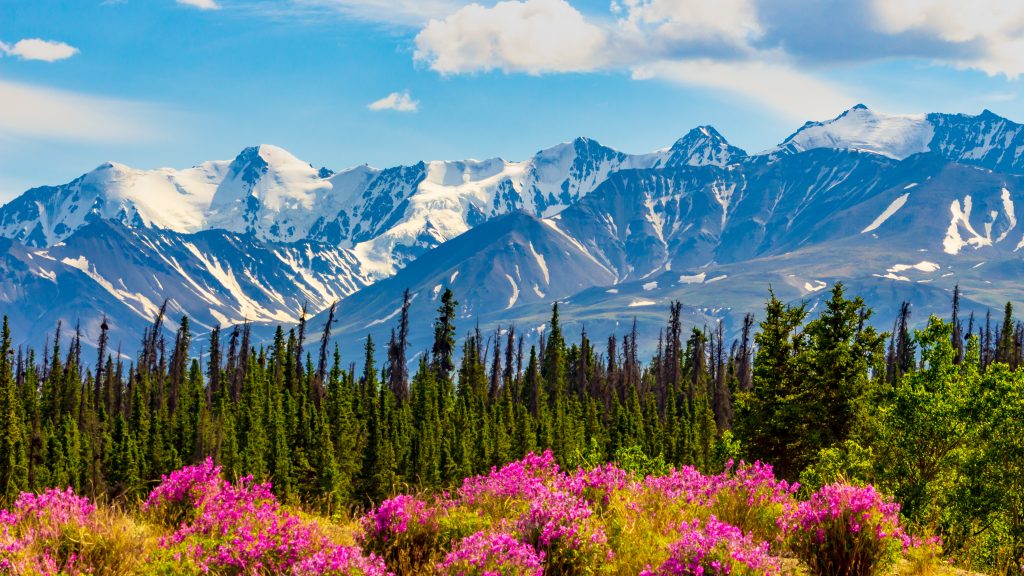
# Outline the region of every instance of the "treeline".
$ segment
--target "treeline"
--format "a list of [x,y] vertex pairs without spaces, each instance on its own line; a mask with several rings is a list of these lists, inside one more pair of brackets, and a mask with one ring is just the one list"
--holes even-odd
[[770,294],[761,323],[748,314],[736,339],[727,341],[723,324],[683,331],[680,303],[672,303],[652,361],[640,361],[637,330],[597,342],[586,333],[564,335],[556,303],[544,335],[529,344],[512,326],[487,335],[476,329],[457,342],[456,299],[449,289],[441,295],[431,348],[410,357],[408,292],[379,367],[374,342],[367,337],[363,359],[345,364],[332,340],[333,307],[316,347],[307,350],[307,322],[287,331],[279,327],[271,346],[254,347],[248,326],[213,331],[202,359],[189,356],[193,338],[188,318],[181,318],[173,343],[165,338],[163,309],[143,336],[137,360],[127,363],[109,349],[104,321],[95,358],[83,358],[80,333],[56,335],[40,356],[32,350],[13,350],[5,319],[0,350],[0,498],[9,500],[22,491],[67,485],[92,498],[133,500],[146,493],[163,474],[211,455],[230,474],[270,481],[281,500],[325,509],[367,505],[400,491],[445,488],[532,451],[551,448],[563,466],[642,458],[650,468],[687,465],[717,472],[729,457],[772,461],[781,477],[819,484],[839,478],[875,483],[902,500],[909,519],[947,534],[963,549],[987,537],[983,553],[993,557],[1006,547],[1024,547],[1024,404],[1021,400],[1022,325],[1014,321],[1009,303],[1001,322],[960,318],[958,289],[949,322],[933,319],[926,329],[912,334],[908,303],[889,334],[871,328],[871,310],[837,284],[817,317],[809,320],[806,306],[789,306]]

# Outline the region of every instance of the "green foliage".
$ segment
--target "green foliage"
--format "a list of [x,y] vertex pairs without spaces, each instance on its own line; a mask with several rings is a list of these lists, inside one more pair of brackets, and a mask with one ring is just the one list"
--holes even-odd
[[861,486],[875,483],[874,472],[876,464],[872,449],[863,447],[854,440],[846,440],[841,444],[821,450],[814,462],[800,473],[799,480],[802,491],[808,495],[829,484],[838,483],[843,483]]
[[736,428],[752,458],[774,463],[778,472],[786,478],[795,479],[804,468],[813,462],[818,452],[865,433],[869,423],[867,403],[872,397],[875,386],[870,370],[882,355],[884,336],[876,333],[867,323],[871,315],[861,298],[846,299],[842,284],[837,282],[820,316],[804,325],[807,313],[804,305],[790,306],[783,303],[772,294],[766,308],[766,317],[755,339],[758,349],[754,360],[753,391],[739,395]]
[[645,454],[641,447],[637,446],[632,446],[627,448],[621,448],[617,450],[614,456],[614,462],[621,468],[639,479],[649,476],[665,475],[669,469],[669,465],[665,460],[661,454],[653,457]]

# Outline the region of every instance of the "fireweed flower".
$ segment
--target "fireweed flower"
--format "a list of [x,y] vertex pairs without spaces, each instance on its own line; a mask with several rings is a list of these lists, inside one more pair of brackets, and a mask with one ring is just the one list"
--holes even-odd
[[779,563],[769,555],[767,542],[757,543],[748,535],[744,535],[739,528],[720,521],[713,516],[702,524],[698,519],[679,525],[679,539],[669,546],[669,557],[656,569],[648,569],[641,572],[642,576],[709,575],[715,576],[734,575],[777,575],[780,571]]
[[402,534],[408,530],[411,522],[421,524],[426,524],[431,521],[432,513],[426,502],[409,495],[400,495],[383,502],[366,516],[363,521],[364,529],[372,536],[386,540],[391,536]]
[[0,569],[3,573],[26,574],[78,574],[78,543],[68,535],[78,529],[89,530],[95,508],[86,498],[77,496],[70,488],[65,490],[49,489],[40,494],[23,493],[16,499],[12,510],[0,510]]
[[500,468],[492,467],[490,474],[465,479],[458,495],[462,502],[470,504],[491,498],[532,498],[543,492],[548,484],[559,476],[560,471],[551,451],[547,450],[541,455],[530,453],[521,460],[507,464]]
[[537,551],[531,546],[518,540],[508,533],[482,531],[462,539],[437,567],[438,572],[454,576],[540,576],[543,571],[544,554]]
[[187,557],[202,572],[229,572],[239,574],[336,574],[374,576],[388,573],[378,558],[363,556],[358,548],[338,546],[330,542],[317,523],[306,521],[282,509],[267,483],[256,483],[251,476],[243,477],[234,485],[220,478],[220,469],[209,460],[198,466],[187,467],[164,477],[163,482],[151,492],[143,508],[152,514],[185,509],[175,531],[159,543],[168,558],[177,563]]
[[796,555],[806,562],[814,574],[838,573],[860,575],[872,575],[897,551],[905,552],[912,542],[899,523],[899,504],[884,499],[873,486],[862,487],[834,484],[823,487],[807,501],[800,503],[778,520],[790,547]]

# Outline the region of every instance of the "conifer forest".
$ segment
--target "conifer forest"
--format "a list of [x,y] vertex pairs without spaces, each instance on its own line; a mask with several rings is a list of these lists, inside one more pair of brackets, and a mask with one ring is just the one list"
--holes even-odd
[[[767,294],[763,311],[746,317],[733,340],[722,324],[683,330],[678,302],[669,306],[653,359],[639,358],[636,329],[612,335],[563,332],[557,303],[541,338],[529,341],[512,325],[490,334],[457,323],[457,294],[444,290],[433,326],[409,326],[409,292],[387,343],[366,339],[363,358],[342,358],[336,345],[330,324],[278,328],[271,344],[254,346],[248,325],[213,330],[200,356],[195,357],[190,319],[181,317],[171,342],[164,309],[140,338],[138,357],[128,358],[108,344],[106,322],[97,347],[86,352],[79,332],[62,325],[41,349],[15,348],[5,320],[0,353],[0,566],[12,573],[450,574],[759,574],[796,573],[865,575],[898,569],[927,576],[950,565],[979,572],[1020,574],[1024,551],[1024,329],[1008,303],[1000,316],[963,316],[955,291],[948,317],[914,323],[909,302],[895,319],[877,319],[863,301],[837,284],[817,313]],[[223,522],[245,517],[251,538],[274,540],[264,549],[246,544]],[[433,330],[430,350],[409,350],[410,330]],[[84,538],[69,538],[70,525],[106,544],[101,554]],[[151,552],[117,556],[118,545]]]

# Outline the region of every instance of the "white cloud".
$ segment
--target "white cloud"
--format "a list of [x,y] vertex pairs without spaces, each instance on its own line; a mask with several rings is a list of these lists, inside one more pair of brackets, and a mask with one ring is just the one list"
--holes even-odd
[[786,115],[800,118],[832,116],[840,107],[854,102],[838,87],[795,69],[781,50],[767,50],[754,45],[764,33],[753,0],[722,0],[712,3],[701,0],[619,0],[611,4],[612,20],[590,19],[564,0],[501,1],[489,9],[473,3],[442,20],[432,20],[416,37],[416,58],[443,75],[498,70],[533,74],[606,70],[628,70],[635,79],[658,78],[677,83],[736,93]]
[[763,32],[753,0],[718,0],[714,2],[703,0],[621,0],[621,4],[613,0],[612,13],[624,16],[618,22],[620,30],[625,33],[639,36],[638,40],[670,46],[676,42],[718,42],[742,48],[746,47],[752,39],[760,37]]
[[377,111],[392,110],[402,112],[415,112],[418,110],[419,102],[412,99],[408,91],[402,92],[393,92],[386,96],[369,104],[367,108],[372,111]]
[[202,10],[216,10],[220,8],[219,4],[214,0],[176,0],[177,4],[193,7]]
[[26,60],[34,60],[52,62],[69,58],[78,53],[78,49],[63,42],[51,41],[34,38],[20,40],[11,46],[0,42],[0,52]]
[[160,131],[153,119],[162,116],[162,111],[151,105],[80,94],[0,80],[0,133],[8,137],[55,141],[101,142],[121,142],[150,140]]
[[523,72],[531,74],[595,70],[605,64],[607,56],[603,51],[607,43],[607,35],[603,29],[591,23],[565,0],[500,1],[490,9],[474,3],[466,6],[442,20],[432,20],[416,37],[416,59],[428,63],[433,70],[445,74],[452,74],[500,69],[507,72]]
[[872,7],[879,27],[886,33],[895,34],[910,32],[922,32],[954,45],[967,45],[970,49],[966,55],[951,56],[949,60],[954,65],[979,69],[990,75],[1002,74],[1016,79],[1024,70],[1024,3],[1004,0],[976,0],[969,2],[958,0],[902,0],[898,2],[873,0]]

